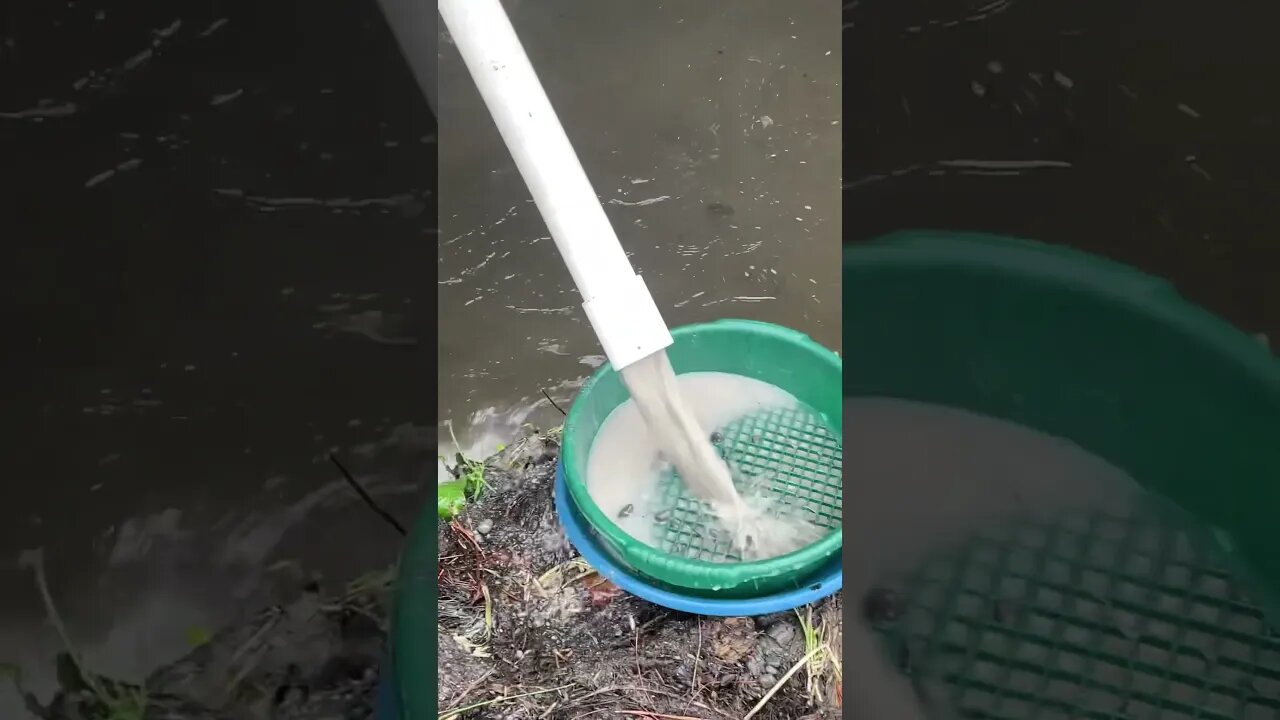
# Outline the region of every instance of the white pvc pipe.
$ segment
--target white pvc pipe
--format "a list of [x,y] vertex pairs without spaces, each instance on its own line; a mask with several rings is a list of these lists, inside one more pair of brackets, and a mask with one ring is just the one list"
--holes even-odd
[[634,272],[499,0],[439,0],[439,11],[502,136],[584,300],[584,309],[612,365],[617,371],[671,344],[670,334],[642,279]]

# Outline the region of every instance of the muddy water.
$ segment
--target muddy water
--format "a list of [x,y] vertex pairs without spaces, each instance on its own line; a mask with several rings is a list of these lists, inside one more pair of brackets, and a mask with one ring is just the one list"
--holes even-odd
[[[128,7],[83,3],[14,3],[0,31],[0,146],[4,150],[3,268],[4,372],[0,377],[6,415],[6,476],[0,504],[0,661],[21,661],[33,690],[48,691],[56,642],[43,617],[31,576],[16,565],[20,550],[43,546],[52,586],[73,635],[96,670],[133,678],[189,648],[188,633],[260,608],[269,587],[298,583],[290,568],[264,574],[263,568],[289,559],[336,580],[391,562],[400,538],[359,506],[324,456],[333,448],[376,495],[400,507],[417,507],[433,463],[431,335],[433,284],[421,279],[433,256],[434,124],[373,3],[298,4],[142,2]],[[7,683],[0,683],[0,718],[22,718]]]
[[[648,3],[555,1],[510,3],[511,19],[627,251],[672,326],[727,317],[759,319],[799,328],[833,349],[840,349],[839,273],[840,35],[836,5],[817,0],[789,3],[755,0],[727,3]],[[544,389],[564,408],[584,377],[602,361],[601,351],[580,309],[581,300],[457,53],[444,40],[441,47],[440,90],[441,137],[456,139],[441,146],[441,236],[439,264],[441,381],[438,410],[443,445],[453,441],[444,424],[452,421],[459,443],[481,455],[523,421],[557,424],[559,415],[540,394]]]

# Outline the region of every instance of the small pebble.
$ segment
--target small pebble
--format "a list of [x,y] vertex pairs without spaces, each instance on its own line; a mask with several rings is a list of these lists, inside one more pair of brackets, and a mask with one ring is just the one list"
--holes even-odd
[[654,523],[664,523],[671,519],[672,515],[672,511],[668,509],[655,514],[654,519]]
[[634,509],[633,504],[627,504],[620,510],[617,516],[620,519],[625,518],[631,515]]
[[493,529],[493,521],[487,518],[481,520],[475,527],[476,531],[482,535],[487,534]]
[[711,443],[717,445],[721,444],[723,442],[724,438],[723,434],[717,431],[710,434],[710,439]]

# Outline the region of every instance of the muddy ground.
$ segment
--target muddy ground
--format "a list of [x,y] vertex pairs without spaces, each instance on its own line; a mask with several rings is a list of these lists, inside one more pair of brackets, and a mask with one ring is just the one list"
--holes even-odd
[[[670,611],[622,592],[584,563],[562,534],[553,505],[554,468],[559,449],[555,436],[534,434],[487,461],[483,496],[451,521],[440,522],[440,655],[439,674],[441,718],[673,718],[744,718],[812,648],[827,643],[834,651],[817,650],[751,717],[784,720],[839,717],[839,597],[812,608],[755,618],[711,618]],[[452,715],[452,709],[475,708]]]

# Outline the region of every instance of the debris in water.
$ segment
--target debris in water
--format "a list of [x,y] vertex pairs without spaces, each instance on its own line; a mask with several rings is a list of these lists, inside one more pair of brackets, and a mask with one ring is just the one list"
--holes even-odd
[[239,97],[244,93],[243,88],[239,88],[231,92],[214,95],[210,101],[210,106],[217,106],[231,101]]
[[614,198],[609,200],[610,204],[626,206],[646,206],[671,199],[670,195],[663,195],[657,197],[644,199],[639,201],[626,201]]

